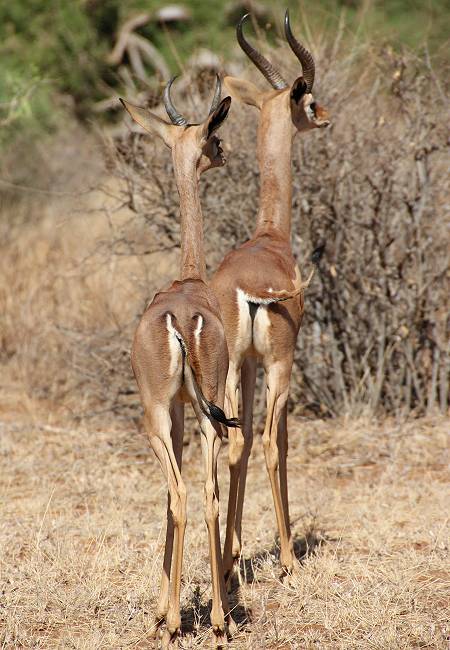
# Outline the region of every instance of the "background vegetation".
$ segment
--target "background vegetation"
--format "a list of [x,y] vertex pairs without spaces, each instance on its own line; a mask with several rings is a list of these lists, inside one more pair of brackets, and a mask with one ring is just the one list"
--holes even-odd
[[[1,353],[13,385],[78,417],[102,413],[138,418],[140,409],[129,361],[130,343],[137,320],[154,292],[176,273],[179,233],[177,197],[169,154],[163,146],[128,130],[121,113],[114,113],[117,91],[159,110],[162,81],[148,68],[149,84],[137,79],[125,54],[119,74],[106,61],[121,24],[145,4],[108,2],[17,3],[2,9],[6,65],[0,73],[16,83],[17,99],[4,102],[4,151],[0,181],[3,283],[0,292],[2,306]],[[310,251],[322,241],[328,242],[324,261],[307,296],[305,321],[297,353],[291,407],[302,414],[421,413],[447,409],[449,391],[448,306],[448,178],[444,161],[448,115],[444,64],[438,57],[446,13],[435,2],[405,14],[402,3],[384,3],[385,25],[380,23],[381,3],[331,5],[326,3],[302,14],[303,33],[317,60],[316,98],[331,110],[333,122],[331,129],[295,139],[293,246],[303,273],[307,273]],[[199,1],[190,6],[192,21],[167,28],[150,21],[140,31],[158,46],[173,72],[182,65],[184,74],[176,85],[177,101],[192,118],[203,112],[216,70],[251,75],[258,86],[265,83],[234,46],[234,22],[242,9]],[[256,122],[254,110],[236,104],[222,136],[229,153],[227,167],[202,178],[202,197],[206,218],[207,261],[212,272],[226,250],[251,236],[258,193],[258,177],[254,157]],[[256,7],[263,29],[257,29],[260,45],[291,80],[298,76],[298,65],[283,43],[264,28],[274,12],[270,5]],[[413,24],[413,50],[407,48],[395,26]],[[204,61],[190,59],[201,45],[214,49]],[[98,104],[112,93],[113,102],[98,114]],[[424,44],[427,32],[436,55],[431,56]],[[226,61],[213,58],[217,49]],[[101,124],[103,141],[97,136]]]
[[156,19],[157,11],[168,3],[163,0],[22,0],[3,4],[0,8],[0,53],[2,64],[0,71],[0,144],[14,140],[19,130],[27,129],[27,138],[60,128],[69,114],[85,122],[93,118],[92,106],[111,93],[118,94],[123,86],[116,67],[107,64],[107,56],[113,46],[118,30],[125,20],[138,12],[148,12],[152,19],[137,31],[150,40],[161,53],[173,73],[179,72],[181,63],[189,58],[196,48],[207,47],[227,59],[235,46],[234,25],[243,7],[257,9],[261,26],[272,41],[276,38],[284,6],[290,6],[294,19],[302,18],[307,29],[324,39],[335,32],[340,19],[344,16],[347,36],[364,40],[368,35],[382,43],[388,41],[399,51],[406,45],[419,51],[426,46],[434,57],[444,57],[450,25],[448,7],[445,0],[386,0],[319,0],[313,4],[303,3],[301,12],[297,0],[287,0],[283,6],[273,2],[266,3],[195,0],[181,3],[188,11],[191,18],[162,26]]

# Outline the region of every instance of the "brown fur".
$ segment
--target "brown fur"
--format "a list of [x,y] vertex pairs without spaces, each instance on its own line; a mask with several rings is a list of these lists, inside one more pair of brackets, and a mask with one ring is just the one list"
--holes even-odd
[[[256,359],[260,360],[265,370],[267,385],[267,414],[263,440],[266,462],[273,494],[281,545],[281,563],[286,570],[293,571],[295,561],[289,520],[286,466],[287,442],[286,406],[296,341],[304,310],[303,283],[290,245],[291,227],[292,178],[291,164],[293,136],[298,132],[329,125],[327,110],[315,104],[312,95],[304,92],[305,84],[300,76],[289,89],[261,92],[248,81],[226,77],[224,81],[231,94],[260,111],[257,148],[260,173],[260,203],[254,236],[239,248],[227,254],[210,283],[219,299],[230,355],[230,366],[227,381],[226,398],[229,417],[238,417],[238,390],[240,375],[242,381],[243,411],[243,431],[230,432],[229,458],[230,474],[230,488],[224,556],[225,575],[228,579],[241,549],[241,522],[248,460],[252,444],[252,407],[256,374]],[[265,304],[270,295],[293,298]]]
[[212,581],[213,603],[211,617],[216,645],[221,645],[225,637],[225,621],[232,625],[225,589],[218,524],[219,506],[217,486],[217,460],[223,431],[219,422],[228,423],[222,410],[228,366],[227,345],[217,299],[205,282],[205,263],[203,245],[203,224],[198,187],[200,174],[210,168],[224,164],[219,142],[213,134],[226,117],[231,100],[227,97],[203,124],[176,126],[165,122],[145,110],[124,103],[131,116],[146,130],[161,137],[171,149],[180,202],[181,220],[181,280],[175,280],[169,288],[156,294],[143,316],[135,334],[132,351],[132,363],[145,413],[145,424],[152,448],[159,460],[168,485],[168,517],[163,569],[156,621],[157,628],[165,621],[166,629],[162,637],[162,648],[175,647],[181,624],[180,598],[184,535],[186,524],[186,488],[181,475],[184,402],[191,402],[200,425],[205,468],[205,519],[208,527]]
[[[132,365],[138,385],[145,391],[150,389],[148,385],[148,377],[154,374],[159,378],[151,388],[151,401],[163,404],[171,402],[177,395],[179,390],[185,387],[183,383],[183,372],[179,373],[175,385],[169,372],[168,363],[169,353],[167,339],[166,316],[170,313],[175,328],[180,332],[188,350],[189,362],[195,373],[203,394],[208,401],[220,403],[220,386],[225,384],[228,364],[228,354],[218,302],[212,290],[201,279],[188,279],[180,281],[176,279],[168,289],[157,293],[141,319],[135,335],[132,351]],[[201,348],[197,348],[194,335],[199,314],[203,319],[201,339]],[[191,396],[185,391],[181,397],[184,402],[191,401]]]

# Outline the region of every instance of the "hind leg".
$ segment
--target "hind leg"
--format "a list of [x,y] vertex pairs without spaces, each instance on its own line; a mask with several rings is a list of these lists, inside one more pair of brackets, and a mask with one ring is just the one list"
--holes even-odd
[[[174,524],[170,507],[170,493],[168,493],[167,518],[167,523],[165,547],[159,599],[158,600],[155,623],[158,626],[164,621],[168,611],[169,605],[169,598],[170,576],[174,537]],[[174,402],[170,411],[171,420],[172,424],[171,429],[171,436],[174,453],[179,470],[181,472],[184,426],[184,404],[181,402]]]
[[[224,544],[223,558],[225,577],[226,582],[230,577],[234,566],[233,547],[238,545],[235,541],[236,536],[235,531],[235,525],[236,509],[239,485],[239,480],[241,461],[244,448],[244,436],[240,428],[231,428],[228,431],[229,446],[228,453],[229,472],[230,476],[225,543]],[[226,385],[227,417],[238,418],[239,365],[230,362]]]
[[[163,568],[162,586],[171,581],[167,588],[169,593],[166,619],[166,629],[162,638],[162,648],[176,647],[181,624],[180,604],[181,576],[184,538],[186,523],[186,490],[175,454],[171,436],[171,422],[169,410],[162,406],[157,407],[146,408],[145,421],[151,445],[159,461],[168,484],[170,518],[173,524],[173,535],[169,536],[172,529],[168,529],[169,537],[167,549],[173,544],[171,569],[166,564]],[[165,597],[162,603],[165,607]],[[173,542],[169,541],[172,536]]]
[[281,428],[281,435],[278,435],[279,423],[286,406],[288,395],[292,363],[285,361],[270,365],[266,372],[267,384],[267,413],[263,439],[263,444],[267,470],[269,475],[280,539],[280,558],[283,569],[291,573],[296,564],[287,506],[287,484],[286,467],[287,445],[287,430],[283,429],[283,422]]
[[248,464],[253,442],[253,407],[256,379],[257,363],[256,358],[248,357],[242,365],[241,374],[242,406],[242,424],[244,439],[244,444],[240,466],[239,482],[235,521],[235,533],[233,541],[233,558],[236,560],[240,556],[242,544],[242,520],[246,483]]
[[225,620],[232,624],[226,593],[220,542],[219,521],[219,499],[217,475],[217,461],[221,443],[222,432],[218,423],[212,423],[204,414],[198,413],[202,436],[202,448],[205,471],[204,500],[205,521],[208,530],[212,584],[212,600],[211,621],[215,638],[215,647],[220,647],[226,642],[225,627]]

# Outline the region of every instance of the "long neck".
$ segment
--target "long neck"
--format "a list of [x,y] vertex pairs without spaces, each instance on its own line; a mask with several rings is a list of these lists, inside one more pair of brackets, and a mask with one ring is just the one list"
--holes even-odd
[[[275,230],[287,238],[290,238],[291,226],[292,196],[292,127],[289,108],[284,105],[270,108],[263,107],[260,118],[258,130],[258,158],[260,173],[260,200],[255,235],[261,234],[266,231]],[[288,102],[289,95],[282,99]]]
[[203,237],[203,219],[199,196],[199,184],[195,164],[191,161],[185,161],[180,165],[174,160],[175,175],[180,201],[181,225],[181,279],[199,279],[206,280],[206,270]]

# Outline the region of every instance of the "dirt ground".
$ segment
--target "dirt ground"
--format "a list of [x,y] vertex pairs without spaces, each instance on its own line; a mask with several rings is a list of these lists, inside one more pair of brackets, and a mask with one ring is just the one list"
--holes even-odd
[[[244,556],[241,566],[241,583],[233,595],[234,615],[241,628],[229,647],[234,649],[373,648],[382,649],[431,648],[448,649],[450,636],[448,420],[430,418],[399,424],[390,420],[378,425],[364,420],[347,422],[291,420],[289,467],[291,513],[301,570],[289,583],[280,579],[271,495],[264,465],[260,435],[256,439],[249,472],[249,484],[244,521]],[[56,426],[34,415],[13,416],[0,409],[0,638],[1,648],[71,648],[82,649],[157,648],[150,635],[158,589],[164,537],[166,491],[162,476],[143,434],[106,427],[102,430]],[[187,533],[182,594],[183,630],[180,648],[208,648],[211,642],[208,613],[210,594],[206,528],[203,519],[199,440],[185,447],[184,472],[189,491]],[[228,478],[225,444],[221,454],[221,514],[225,512]]]

